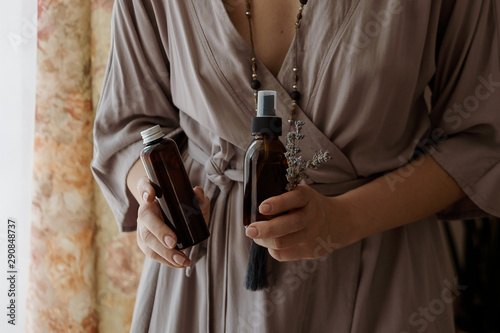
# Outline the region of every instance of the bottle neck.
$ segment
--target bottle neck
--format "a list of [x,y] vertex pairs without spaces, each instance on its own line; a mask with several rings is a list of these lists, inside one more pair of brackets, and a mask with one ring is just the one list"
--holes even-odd
[[270,134],[266,133],[257,133],[254,135],[254,139],[257,140],[267,140],[265,141],[279,140],[279,136],[277,135]]
[[164,139],[164,137],[160,137],[162,138],[159,138],[155,140],[148,142],[143,145],[147,146],[151,146],[159,143],[163,141]]

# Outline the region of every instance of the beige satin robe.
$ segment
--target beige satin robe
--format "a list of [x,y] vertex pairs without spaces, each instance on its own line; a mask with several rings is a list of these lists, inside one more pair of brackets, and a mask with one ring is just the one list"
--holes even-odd
[[[95,124],[95,156],[91,167],[123,231],[134,231],[138,206],[126,187],[126,175],[142,148],[139,131],[159,123],[167,133],[182,127],[189,139],[182,152],[193,185],[201,185],[212,199],[211,238],[188,251],[194,265],[188,269],[172,269],[146,259],[135,307],[132,332],[353,332],[358,333],[453,332],[453,304],[462,289],[453,277],[445,245],[435,216],[370,237],[318,259],[273,264],[274,287],[270,291],[248,292],[243,285],[250,243],[242,224],[242,164],[244,152],[252,139],[249,126],[253,112],[253,92],[250,86],[250,49],[234,28],[221,0],[115,0],[112,46],[105,82]],[[499,0],[476,0],[311,0],[307,5],[299,34],[300,89],[302,96],[296,118],[306,121],[303,157],[311,157],[314,150],[328,149],[334,159],[311,174],[308,183],[326,196],[340,194],[381,175],[391,188],[400,185],[412,170],[406,166],[394,178],[383,175],[406,164],[416,152],[427,151],[458,182],[468,197],[442,213],[446,217],[460,218],[488,213],[500,217],[500,131]],[[293,54],[290,50],[276,79],[260,62],[258,66],[262,88],[278,91],[278,114],[287,120],[289,112]],[[425,104],[424,91],[428,85],[432,92],[431,109]],[[323,247],[331,246],[326,238]]]

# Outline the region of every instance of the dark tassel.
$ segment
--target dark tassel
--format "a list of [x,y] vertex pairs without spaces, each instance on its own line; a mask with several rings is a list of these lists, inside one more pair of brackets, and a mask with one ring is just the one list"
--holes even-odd
[[264,289],[269,287],[267,276],[267,265],[268,249],[259,245],[252,241],[246,275],[245,282],[245,288],[248,290],[255,291]]

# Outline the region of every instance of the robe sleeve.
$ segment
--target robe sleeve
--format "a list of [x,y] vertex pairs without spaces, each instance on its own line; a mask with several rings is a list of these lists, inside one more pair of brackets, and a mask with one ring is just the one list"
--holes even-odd
[[489,215],[500,216],[500,59],[499,20],[500,0],[466,1],[453,1],[443,0],[442,22],[438,34],[438,42],[436,48],[436,72],[431,87],[433,94],[430,116],[434,134],[446,133],[438,136],[437,144],[428,150],[429,154],[452,176],[466,194],[465,198],[438,214],[441,219],[461,219]]
[[136,227],[138,204],[126,186],[126,178],[131,167],[139,158],[142,147],[140,132],[158,123],[166,134],[178,128],[179,118],[178,111],[171,101],[169,77],[169,64],[165,47],[167,43],[163,27],[158,27],[154,16],[158,9],[149,1],[125,0],[117,0],[114,5],[112,17],[112,31],[110,51],[102,93],[97,110],[94,128],[94,154],[91,166],[94,176],[111,208],[121,231],[134,231]]

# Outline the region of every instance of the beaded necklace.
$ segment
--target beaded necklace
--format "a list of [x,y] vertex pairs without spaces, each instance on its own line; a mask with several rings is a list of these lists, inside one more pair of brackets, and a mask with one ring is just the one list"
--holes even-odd
[[[298,60],[298,31],[300,27],[304,9],[308,1],[309,0],[299,0],[300,4],[299,6],[295,24],[294,53],[294,64],[292,69],[293,73],[293,79],[292,92],[289,94],[292,100],[289,118],[288,121],[289,125],[292,126],[297,104],[301,96],[298,90],[299,71]],[[251,62],[252,78],[251,83],[251,87],[254,91],[254,97],[255,109],[257,109],[257,95],[261,85],[260,81],[258,80],[256,58],[253,37],[251,18],[251,9],[250,0],[245,0],[246,4],[246,10],[245,14],[248,20],[250,33],[251,51],[252,51]]]

